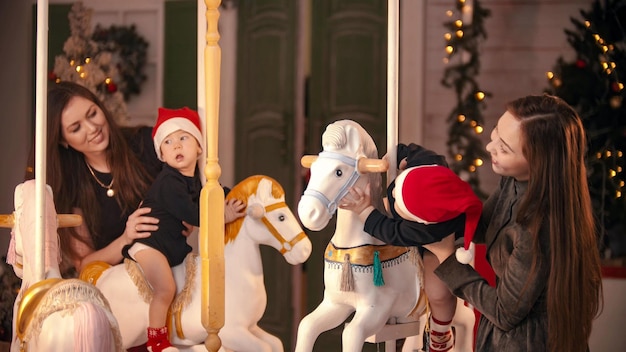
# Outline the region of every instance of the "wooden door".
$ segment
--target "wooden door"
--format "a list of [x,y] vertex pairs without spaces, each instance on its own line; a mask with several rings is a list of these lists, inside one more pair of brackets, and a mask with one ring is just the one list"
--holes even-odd
[[[287,204],[295,212],[294,182],[297,165],[293,164],[294,137],[295,34],[297,2],[292,0],[257,0],[238,2],[237,77],[235,134],[236,138],[235,163],[235,176],[238,181],[255,174],[269,175],[275,179],[285,188]],[[261,247],[268,304],[265,314],[258,325],[281,339],[286,350],[291,350],[294,323],[292,301],[292,268],[277,251],[266,246]]]

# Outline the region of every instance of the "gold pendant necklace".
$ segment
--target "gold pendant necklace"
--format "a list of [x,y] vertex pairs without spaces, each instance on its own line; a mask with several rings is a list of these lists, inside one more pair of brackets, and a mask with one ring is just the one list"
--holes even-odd
[[114,182],[113,178],[109,184],[110,185],[106,185],[98,179],[89,163],[85,160],[85,162],[91,174],[98,184],[102,187],[106,189],[107,189],[106,194],[108,197],[112,197],[115,195],[115,191],[111,188]]

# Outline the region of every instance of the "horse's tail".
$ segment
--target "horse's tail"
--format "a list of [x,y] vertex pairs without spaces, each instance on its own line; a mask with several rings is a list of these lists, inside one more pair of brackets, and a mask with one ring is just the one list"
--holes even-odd
[[92,302],[85,301],[75,308],[74,316],[74,346],[76,351],[113,351],[118,352],[123,351],[121,335],[116,321],[105,309],[99,305]]

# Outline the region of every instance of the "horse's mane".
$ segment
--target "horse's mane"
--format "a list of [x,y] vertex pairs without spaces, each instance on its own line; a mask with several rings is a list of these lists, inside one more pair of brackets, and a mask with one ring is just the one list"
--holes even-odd
[[[36,232],[35,219],[35,180],[29,180],[16,187],[15,196],[15,224],[12,230],[12,237],[7,260],[10,264],[15,264],[15,236],[19,236],[21,240],[23,252],[24,268],[31,267],[33,263],[28,261],[33,261],[40,254],[35,252],[35,237]],[[58,267],[61,258],[60,254],[59,241],[57,233],[57,215],[54,204],[51,188],[46,185],[46,207],[44,210],[45,222],[46,226],[44,230],[44,264],[46,270],[51,267]]]
[[[351,154],[351,156],[363,156],[367,158],[378,159],[378,151],[375,143],[373,139],[361,125],[352,120],[338,120],[328,126],[322,136],[322,143],[324,151],[332,151]],[[371,200],[373,205],[379,210],[385,212],[382,197],[382,177],[380,173],[367,173],[364,177],[368,177],[368,181],[370,185],[371,193]],[[353,127],[358,131],[359,145],[359,149],[351,151],[346,149],[349,145],[349,139],[355,136],[347,132],[346,127]]]
[[[247,203],[249,196],[256,194],[259,183],[264,178],[272,182],[272,198],[278,198],[283,197],[285,193],[281,185],[274,179],[268,176],[262,175],[255,175],[247,178],[240,182],[235,186],[234,186],[225,198],[226,200],[235,199],[242,201],[247,208]],[[236,239],[245,218],[245,216],[239,218],[232,222],[226,225],[225,232],[225,244]]]

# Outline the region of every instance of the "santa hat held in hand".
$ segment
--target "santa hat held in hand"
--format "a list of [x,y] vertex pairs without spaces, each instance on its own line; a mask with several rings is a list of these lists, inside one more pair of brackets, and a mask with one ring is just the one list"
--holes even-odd
[[438,165],[422,165],[405,169],[396,179],[395,198],[396,204],[404,213],[412,215],[414,221],[428,224],[451,220],[465,212],[464,248],[457,248],[456,257],[460,263],[469,264],[474,257],[474,245],[472,241],[482,210],[482,203],[473,191],[469,184],[458,177],[453,171],[446,167]]
[[178,109],[169,109],[160,107],[158,110],[158,117],[155,126],[153,127],[152,136],[156,153],[159,159],[163,161],[160,149],[160,146],[163,140],[170,134],[178,130],[182,130],[187,132],[194,136],[202,148],[202,143],[203,139],[201,131],[201,124],[199,116],[197,112],[187,107],[185,107]]

